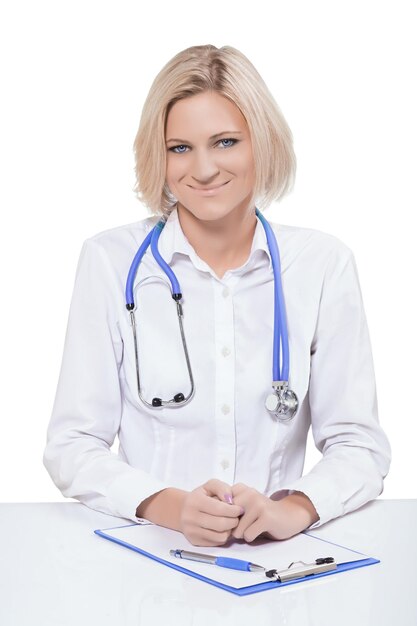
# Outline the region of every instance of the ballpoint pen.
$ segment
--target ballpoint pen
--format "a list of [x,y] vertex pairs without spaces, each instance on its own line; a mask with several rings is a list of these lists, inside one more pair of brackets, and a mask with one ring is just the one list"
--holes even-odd
[[333,557],[317,558],[314,563],[306,563],[302,561],[294,562],[289,565],[287,569],[281,570],[272,569],[268,570],[264,567],[250,562],[238,559],[225,557],[220,557],[198,553],[178,549],[176,550],[170,550],[170,555],[178,558],[210,564],[216,565],[237,570],[259,572],[263,571],[268,578],[272,581],[284,582],[298,578],[302,578],[337,569],[337,565]]
[[247,561],[233,558],[215,556],[187,551],[185,550],[175,549],[177,550],[170,550],[170,555],[178,558],[210,564],[242,571],[265,571],[265,568]]

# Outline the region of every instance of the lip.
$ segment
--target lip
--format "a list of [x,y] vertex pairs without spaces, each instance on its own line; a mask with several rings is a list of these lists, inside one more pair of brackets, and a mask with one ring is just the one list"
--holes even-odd
[[214,195],[218,192],[230,182],[230,180],[223,183],[214,187],[199,188],[193,187],[190,186],[193,191],[194,191],[200,195],[206,196],[210,196]]

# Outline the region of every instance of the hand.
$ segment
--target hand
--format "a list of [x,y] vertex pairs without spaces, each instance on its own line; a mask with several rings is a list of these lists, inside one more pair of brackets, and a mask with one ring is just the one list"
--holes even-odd
[[192,545],[201,546],[217,546],[225,544],[231,535],[231,531],[239,524],[239,517],[242,513],[241,507],[235,504],[231,504],[226,496],[233,493],[231,486],[217,479],[211,479],[203,485],[186,494],[183,502],[180,514],[180,530]]
[[244,508],[245,512],[240,519],[239,524],[232,532],[232,536],[239,539],[243,538],[246,542],[251,542],[262,534],[268,539],[283,540],[289,538],[307,528],[313,523],[318,520],[318,516],[309,498],[301,493],[297,492],[278,501],[274,501],[247,485],[240,483],[232,487],[233,503]]

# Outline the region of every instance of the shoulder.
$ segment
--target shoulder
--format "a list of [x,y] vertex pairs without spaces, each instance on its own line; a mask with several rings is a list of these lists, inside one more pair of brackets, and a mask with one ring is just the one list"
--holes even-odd
[[283,261],[287,265],[291,264],[296,260],[305,265],[311,264],[317,268],[318,263],[324,269],[327,265],[337,263],[344,263],[353,257],[352,249],[348,246],[346,242],[332,234],[318,229],[277,223],[270,223],[273,229],[277,239]]
[[124,282],[133,259],[144,239],[159,219],[156,215],[141,220],[97,232],[84,240],[80,251],[77,269],[77,274],[87,275],[96,281],[115,281],[119,285]]
[[102,248],[108,250],[115,246],[135,245],[141,242],[148,232],[149,232],[159,219],[155,215],[147,218],[127,224],[121,225],[100,231],[87,238],[85,241]]
[[91,255],[98,256],[106,259],[112,265],[120,265],[125,266],[127,261],[135,254],[144,239],[159,219],[156,215],[134,222],[114,227],[97,232],[84,240],[81,255],[89,253]]

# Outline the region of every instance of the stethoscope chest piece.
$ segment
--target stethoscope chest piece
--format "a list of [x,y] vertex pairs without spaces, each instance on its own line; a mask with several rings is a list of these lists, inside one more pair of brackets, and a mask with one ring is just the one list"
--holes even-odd
[[265,406],[270,413],[280,421],[289,421],[293,419],[298,409],[298,399],[294,391],[288,388],[288,382],[284,381],[279,381],[272,386],[274,386],[275,392],[268,395],[265,402]]

